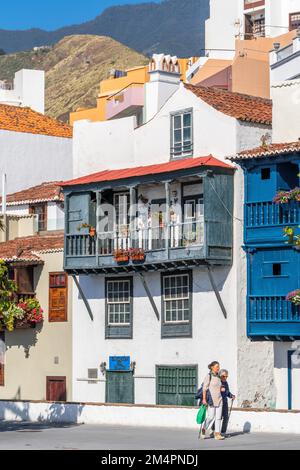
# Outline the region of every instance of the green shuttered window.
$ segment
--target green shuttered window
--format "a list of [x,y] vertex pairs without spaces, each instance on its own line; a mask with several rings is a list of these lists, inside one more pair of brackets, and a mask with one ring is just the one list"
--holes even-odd
[[195,395],[197,391],[198,383],[198,379],[197,366],[157,366],[157,404],[162,405],[191,406],[195,406]]

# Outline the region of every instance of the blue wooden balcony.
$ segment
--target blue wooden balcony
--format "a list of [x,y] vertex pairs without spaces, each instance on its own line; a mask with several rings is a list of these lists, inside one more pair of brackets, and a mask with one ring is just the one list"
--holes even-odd
[[276,204],[271,201],[266,201],[262,202],[245,203],[245,243],[276,243],[280,242],[283,243],[283,230],[286,226],[297,227],[300,223],[300,202],[292,202],[288,204]]
[[282,340],[299,339],[300,337],[300,307],[298,307],[286,300],[285,296],[248,296],[248,318],[247,331],[249,337],[255,339],[255,338],[260,339],[262,338],[271,339],[277,338]]

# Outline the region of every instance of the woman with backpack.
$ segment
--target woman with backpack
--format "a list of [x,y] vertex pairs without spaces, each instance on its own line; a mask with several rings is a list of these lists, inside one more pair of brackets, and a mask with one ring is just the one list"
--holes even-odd
[[206,432],[210,430],[215,422],[215,429],[214,436],[216,440],[224,440],[224,438],[221,434],[222,413],[223,405],[223,401],[221,391],[222,383],[219,374],[220,370],[220,366],[219,362],[215,361],[208,365],[210,371],[203,381],[203,396],[202,403],[207,406],[207,418],[202,429],[201,438],[206,439]]

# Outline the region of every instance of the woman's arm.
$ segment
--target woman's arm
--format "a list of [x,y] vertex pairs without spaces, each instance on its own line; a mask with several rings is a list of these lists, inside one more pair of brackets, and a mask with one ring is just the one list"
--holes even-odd
[[209,375],[204,379],[203,386],[203,399],[202,401],[204,405],[207,405],[207,391],[209,387],[210,383],[210,377]]

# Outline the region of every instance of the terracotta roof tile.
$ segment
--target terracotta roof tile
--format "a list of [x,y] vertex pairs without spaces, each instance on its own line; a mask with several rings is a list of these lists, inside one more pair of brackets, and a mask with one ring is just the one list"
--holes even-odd
[[0,104],[0,130],[4,130],[25,133],[38,134],[57,137],[72,138],[72,127],[64,123],[39,113],[27,107],[20,107]]
[[8,262],[43,262],[38,254],[55,251],[62,250],[64,245],[64,236],[62,231],[53,235],[38,235],[27,237],[17,238],[8,242],[0,243],[0,258]]
[[199,98],[217,110],[227,115],[242,121],[252,122],[257,123],[270,125],[272,122],[272,101],[270,100],[244,94],[236,93],[216,88],[200,86],[195,86],[188,84],[184,84],[185,88],[195,94]]
[[300,152],[300,141],[295,142],[287,143],[277,143],[259,147],[241,152],[233,157],[229,157],[228,159],[233,161],[236,160],[240,160],[256,158],[260,158],[269,157],[286,154],[297,152]]
[[141,176],[167,173],[184,169],[200,167],[219,167],[232,169],[234,168],[210,155],[205,157],[180,159],[160,164],[115,170],[106,170],[90,175],[71,180],[63,183],[62,186],[82,185],[85,184],[119,180]]
[[[62,182],[47,182],[40,185],[33,187],[11,194],[7,196],[7,205],[19,205],[31,203],[47,202],[56,201],[63,201],[64,199],[61,186]],[[0,204],[2,203],[2,199],[0,196]]]

